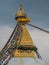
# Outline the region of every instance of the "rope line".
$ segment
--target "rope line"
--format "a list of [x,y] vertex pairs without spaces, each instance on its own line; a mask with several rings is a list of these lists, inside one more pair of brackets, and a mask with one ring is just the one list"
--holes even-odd
[[[16,49],[18,48],[18,46],[16,47],[16,45],[18,45],[20,43],[21,35],[23,34],[21,32],[22,32],[22,27],[20,26],[20,24],[18,25],[17,26],[13,32],[15,32],[15,33],[13,33],[10,39],[11,40],[10,46],[4,50],[4,49],[2,51],[4,51],[2,57],[0,58],[0,65],[4,64],[3,65],[7,65],[12,56],[12,55],[15,50]],[[15,34],[12,40],[11,40],[12,37],[13,36],[13,34]],[[4,47],[7,46],[7,44]],[[17,28],[17,30],[16,29]],[[10,42],[10,41],[8,43]],[[15,42],[15,41],[17,41]],[[16,32],[15,31],[16,31]],[[13,46],[12,46],[13,45]],[[12,47],[11,46],[12,46]],[[1,52],[2,53],[2,52]],[[10,56],[9,56],[10,55]],[[8,58],[9,57],[9,58]],[[6,60],[7,59],[7,60]]]
[[25,23],[28,25],[32,27],[36,28],[49,34],[49,31],[48,31],[44,29],[31,24],[29,23]]

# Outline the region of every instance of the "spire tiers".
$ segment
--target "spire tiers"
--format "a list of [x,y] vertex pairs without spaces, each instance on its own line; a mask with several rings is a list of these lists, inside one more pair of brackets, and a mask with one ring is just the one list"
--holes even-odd
[[30,22],[30,20],[31,19],[27,18],[27,15],[24,11],[22,6],[21,4],[18,10],[18,11],[15,16],[15,20],[17,20],[17,22]]

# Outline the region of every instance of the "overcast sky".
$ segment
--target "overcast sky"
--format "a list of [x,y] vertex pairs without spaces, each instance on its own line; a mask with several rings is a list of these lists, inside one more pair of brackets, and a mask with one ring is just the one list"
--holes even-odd
[[[22,4],[24,8],[24,9],[31,21],[30,23],[31,23],[39,27],[43,28],[47,30],[49,30],[49,0],[0,0],[0,49],[2,49],[5,44],[5,41],[6,43],[11,34],[16,24],[15,19],[15,14],[17,11],[20,4]],[[42,55],[43,59],[45,59],[46,62],[49,63],[49,50],[48,52],[49,46],[49,34],[42,32],[36,29],[32,28],[28,26],[27,25],[28,30],[32,32],[29,32],[33,35],[31,35],[33,40],[35,44],[35,46],[36,44],[39,49],[40,54]],[[14,61],[16,61],[15,59]],[[26,63],[25,65],[27,65]]]

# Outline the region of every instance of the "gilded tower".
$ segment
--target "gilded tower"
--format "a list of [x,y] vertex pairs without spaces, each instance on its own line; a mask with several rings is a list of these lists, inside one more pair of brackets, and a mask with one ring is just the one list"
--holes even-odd
[[37,49],[34,44],[30,35],[27,29],[25,24],[26,22],[29,23],[30,21],[30,20],[27,16],[27,15],[24,11],[22,6],[21,4],[15,16],[15,19],[17,23],[19,23],[22,28],[22,35],[19,45],[19,49],[16,49],[15,54],[14,52],[14,57],[35,57],[35,54],[34,49]]

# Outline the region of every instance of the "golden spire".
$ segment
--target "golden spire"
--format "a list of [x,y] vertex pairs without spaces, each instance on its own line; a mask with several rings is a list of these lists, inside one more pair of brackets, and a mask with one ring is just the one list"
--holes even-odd
[[21,16],[22,16],[26,17],[26,13],[25,13],[23,8],[21,4],[20,6],[17,13],[16,12],[16,17]]
[[27,17],[26,13],[25,13],[23,8],[21,4],[18,10],[18,11],[15,16],[15,20],[18,22],[30,22],[30,19],[28,18]]

